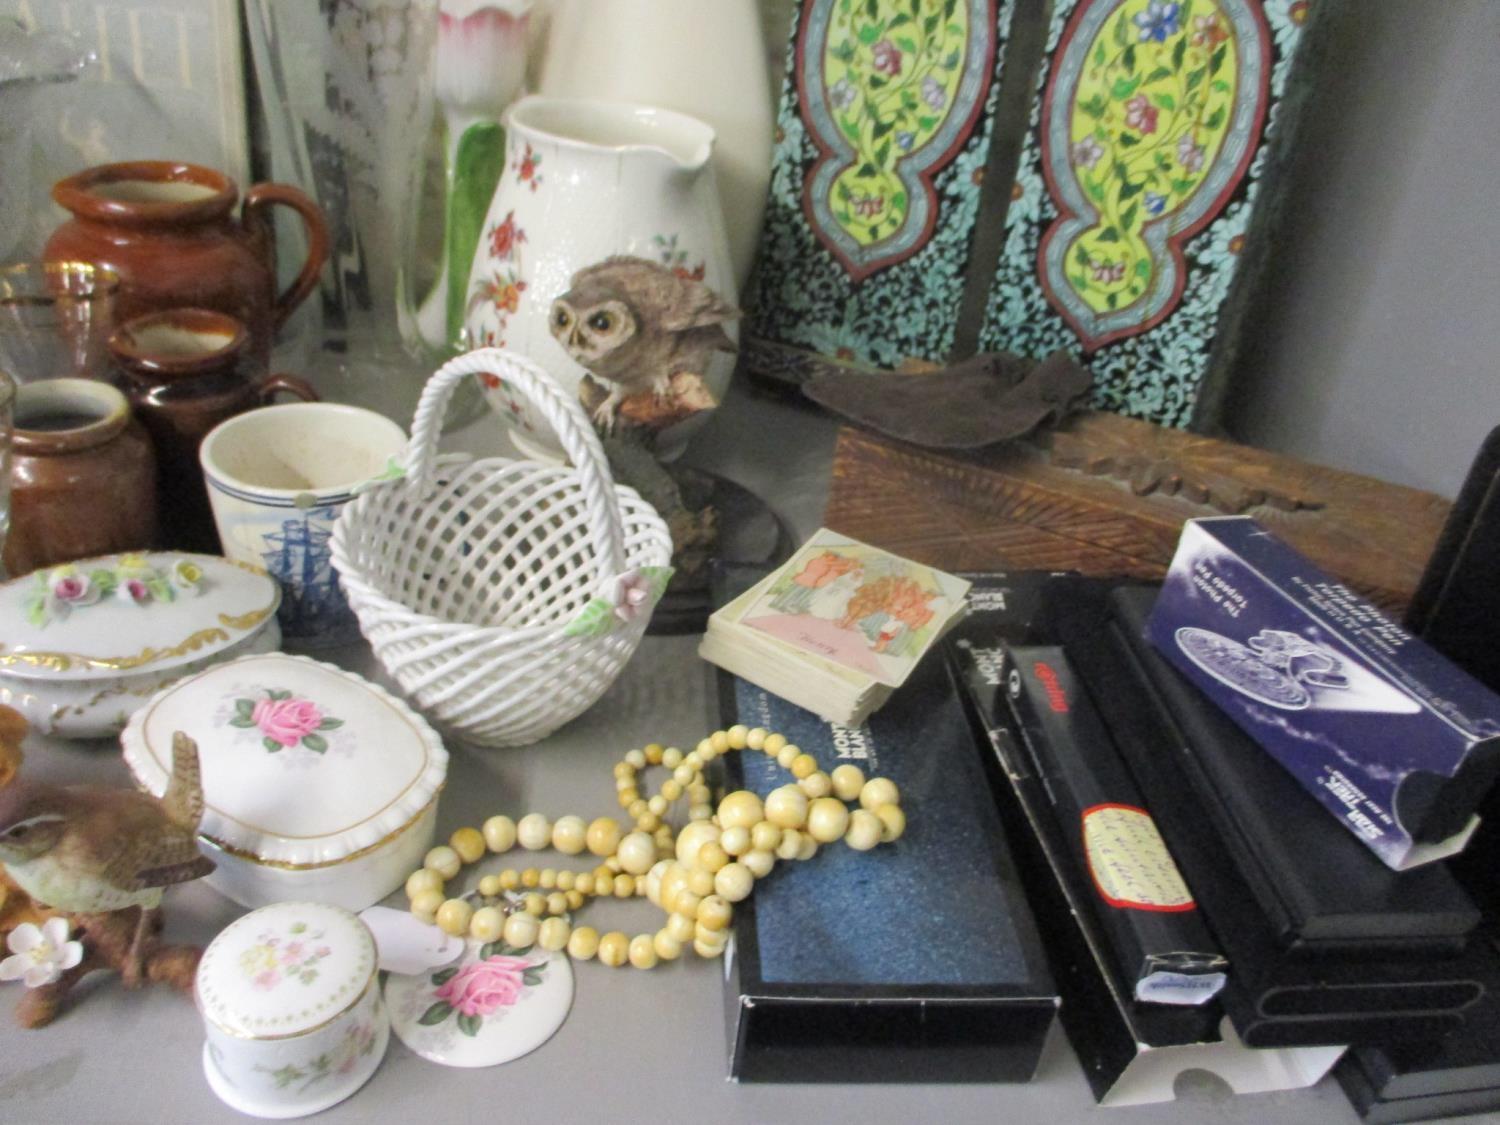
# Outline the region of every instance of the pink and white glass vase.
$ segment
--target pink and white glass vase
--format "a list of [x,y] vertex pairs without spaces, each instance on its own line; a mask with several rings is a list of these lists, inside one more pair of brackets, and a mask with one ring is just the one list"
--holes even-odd
[[427,342],[438,349],[458,344],[463,325],[464,288],[479,240],[482,222],[505,162],[505,134],[500,117],[521,92],[524,83],[533,0],[439,0],[434,92],[445,121],[445,195],[443,257],[436,282],[418,310],[418,327]]

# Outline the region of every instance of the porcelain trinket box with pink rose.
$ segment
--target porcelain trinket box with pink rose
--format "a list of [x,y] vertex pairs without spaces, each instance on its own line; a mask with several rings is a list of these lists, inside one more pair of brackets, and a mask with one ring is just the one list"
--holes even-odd
[[438,797],[446,777],[448,755],[438,734],[404,703],[355,674],[308,658],[275,653],[232,661],[185,680],[156,695],[132,717],[122,737],[126,761],[139,784],[157,794],[167,785],[172,731],[184,730],[199,743],[205,806],[199,833],[200,848],[218,864],[208,883],[244,906],[255,907],[290,899],[308,899],[359,912],[400,886],[431,845]]

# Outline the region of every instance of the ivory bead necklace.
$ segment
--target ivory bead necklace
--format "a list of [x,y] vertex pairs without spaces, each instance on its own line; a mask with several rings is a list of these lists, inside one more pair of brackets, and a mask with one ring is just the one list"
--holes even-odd
[[[629,751],[614,768],[618,803],[635,826],[627,833],[613,817],[549,819],[534,812],[515,821],[503,814],[453,832],[448,844],[432,848],[405,884],[413,916],[452,935],[569,953],[573,958],[646,968],[679,957],[689,944],[701,957],[720,956],[727,942],[734,904],[745,899],[778,861],[811,859],[821,845],[841,840],[860,852],[898,839],[906,829],[897,786],[885,777],[866,780],[860,768],[846,763],[825,774],[814,759],[778,733],[737,725],[704,738],[691,753],[655,744]],[[797,779],[762,798],[747,789],[728,793],[715,808],[702,771],[715,758],[733,749],[764,752]],[[483,876],[475,893],[447,899],[443,885],[487,853],[501,854],[517,846],[533,851],[551,848],[570,856],[587,852],[602,861],[590,872],[528,867]],[[591,898],[643,896],[668,914],[663,928],[631,938],[618,930],[601,935],[591,926],[574,927],[569,917]],[[652,797],[641,795],[638,773],[656,765],[672,772]],[[685,797],[689,804],[689,822],[675,834],[666,817],[673,804]]]

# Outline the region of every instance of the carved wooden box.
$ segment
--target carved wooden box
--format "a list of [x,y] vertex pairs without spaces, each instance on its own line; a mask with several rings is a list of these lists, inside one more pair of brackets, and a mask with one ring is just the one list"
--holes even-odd
[[846,427],[839,434],[825,524],[831,529],[945,570],[1042,569],[1159,579],[1171,561],[1185,519],[1227,513],[1246,513],[1365,596],[1388,610],[1398,610],[1409,600],[1450,507],[1447,500],[1430,493],[1112,414],[1085,412],[1041,440],[965,456],[939,454]]

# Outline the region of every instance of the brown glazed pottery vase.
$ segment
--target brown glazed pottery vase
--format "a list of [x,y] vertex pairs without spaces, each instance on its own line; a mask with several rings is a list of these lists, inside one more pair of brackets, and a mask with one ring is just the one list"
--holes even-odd
[[48,380],[20,387],[16,397],[11,474],[11,524],[3,555],[5,569],[14,577],[44,566],[108,553],[149,549],[157,542],[156,470],[150,440],[143,426],[132,418],[126,397],[116,388],[94,380],[67,378]]
[[[151,311],[188,306],[212,309],[232,315],[247,325],[256,355],[267,362],[275,331],[316,286],[329,244],[325,221],[317,205],[302,192],[288,185],[265,183],[250,188],[237,218],[233,212],[239,193],[231,180],[213,169],[184,163],[143,161],[95,166],[54,184],[52,197],[74,216],[52,233],[42,254],[47,261],[84,261],[112,268],[122,279],[115,310],[117,324]],[[277,295],[273,228],[268,210],[273,205],[287,206],[301,216],[309,252],[298,275],[285,291]]]
[[204,436],[223,420],[271,401],[282,392],[304,401],[318,401],[318,394],[303,380],[287,373],[258,378],[263,369],[249,348],[250,338],[244,324],[229,315],[205,309],[183,308],[136,317],[114,333],[108,347],[136,416],[149,431],[157,454],[159,510],[161,514],[162,548],[217,554],[220,548],[197,451]]

